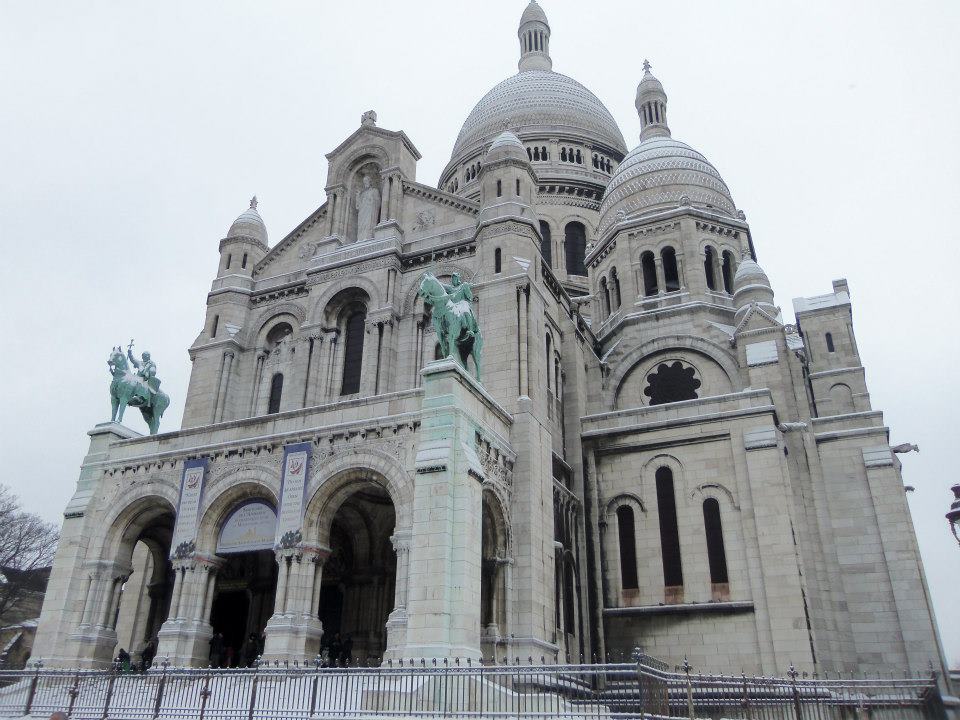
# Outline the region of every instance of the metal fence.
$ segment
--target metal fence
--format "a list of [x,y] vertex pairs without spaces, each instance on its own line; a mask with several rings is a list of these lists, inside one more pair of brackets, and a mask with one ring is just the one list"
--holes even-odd
[[155,668],[141,674],[104,671],[33,670],[0,672],[0,717],[46,716],[57,710],[77,719],[195,719],[398,718],[637,718],[644,717],[733,718],[751,720],[941,720],[945,717],[935,677],[892,679],[835,680],[803,677],[777,678],[703,676],[688,672],[672,672],[652,658],[641,657],[637,663],[551,665],[516,662],[493,665],[424,660],[370,667],[320,668],[308,664],[227,670]]

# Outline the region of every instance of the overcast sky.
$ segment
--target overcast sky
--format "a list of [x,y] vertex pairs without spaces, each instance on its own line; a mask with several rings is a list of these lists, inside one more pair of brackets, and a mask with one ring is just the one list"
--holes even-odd
[[[517,24],[526,0],[309,2],[0,2],[0,239],[7,259],[0,268],[0,311],[7,340],[0,376],[0,481],[13,487],[29,510],[57,523],[73,490],[92,425],[109,419],[107,353],[118,343],[152,351],[171,403],[161,429],[179,428],[190,367],[186,350],[203,326],[205,297],[216,270],[218,242],[255,192],[273,245],[324,201],[326,154],[357,127],[362,111],[376,109],[381,127],[405,131],[423,155],[416,179],[434,185],[469,109],[494,84],[517,70]],[[542,1],[551,23],[554,67],[592,89],[614,114],[631,149],[640,133],[633,100],[645,56],[668,93],[672,134],[702,151],[720,171],[751,226],[758,254],[789,320],[794,297],[829,292],[833,278],[849,278],[857,336],[875,409],[883,409],[893,443],[919,443],[921,454],[901,455],[914,519],[949,661],[960,666],[960,617],[956,604],[960,552],[944,520],[957,470],[958,254],[957,219],[960,215],[960,51],[960,2],[718,2]],[[146,429],[137,412],[131,410],[130,426]]]

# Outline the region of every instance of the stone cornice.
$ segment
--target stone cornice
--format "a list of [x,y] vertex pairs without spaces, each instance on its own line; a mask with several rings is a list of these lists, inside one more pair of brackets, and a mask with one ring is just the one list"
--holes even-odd
[[480,209],[479,203],[460,196],[456,195],[412,181],[403,180],[403,194],[409,195],[447,206],[472,215],[477,215]]
[[312,213],[286,236],[255,266],[253,271],[254,275],[258,275],[271,263],[288,247],[301,237],[305,232],[316,224],[320,220],[326,217],[327,202],[325,202]]

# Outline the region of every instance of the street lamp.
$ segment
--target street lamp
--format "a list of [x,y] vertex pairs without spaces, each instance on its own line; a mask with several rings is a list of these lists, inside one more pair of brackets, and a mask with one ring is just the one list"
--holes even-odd
[[951,489],[954,495],[954,499],[946,516],[951,528],[951,531],[960,545],[960,534],[958,534],[958,526],[960,526],[960,483],[953,485]]

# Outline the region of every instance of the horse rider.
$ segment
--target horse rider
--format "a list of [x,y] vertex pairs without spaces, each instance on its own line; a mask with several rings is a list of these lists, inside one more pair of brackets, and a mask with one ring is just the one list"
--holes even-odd
[[133,366],[137,369],[137,376],[143,380],[149,389],[151,395],[155,395],[159,389],[160,381],[156,376],[157,372],[156,363],[152,360],[149,352],[144,351],[141,356],[141,361],[138,362],[135,358],[130,347],[128,347],[128,358]]
[[470,286],[463,283],[459,274],[455,272],[452,275],[450,285],[440,282],[447,294],[450,300],[455,303],[461,301],[469,302],[473,300],[473,295]]

